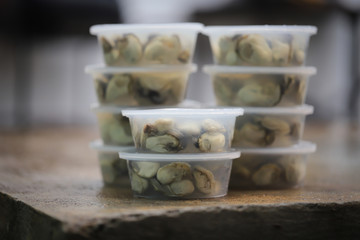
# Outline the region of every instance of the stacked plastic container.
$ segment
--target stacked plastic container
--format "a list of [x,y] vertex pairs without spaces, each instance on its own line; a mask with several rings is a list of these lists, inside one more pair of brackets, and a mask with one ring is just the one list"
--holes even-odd
[[[196,71],[197,67],[192,61],[197,36],[203,25],[199,23],[183,23],[179,24],[119,24],[95,25],[90,28],[90,33],[97,36],[104,60],[103,64],[86,66],[85,72],[92,76],[98,103],[93,103],[91,107],[97,118],[101,139],[91,142],[91,147],[97,150],[104,183],[108,185],[118,186],[128,182],[128,173],[126,161],[119,158],[118,152],[123,151],[134,145],[129,120],[121,113],[126,109],[145,109],[179,105],[183,103],[190,73]],[[193,107],[194,103],[189,105]]]
[[215,65],[204,66],[203,71],[209,75],[212,81],[214,92],[218,106],[228,107],[237,106],[244,108],[244,116],[237,118],[232,146],[241,149],[242,156],[234,161],[231,175],[230,186],[250,189],[265,188],[271,189],[297,187],[303,183],[306,173],[306,160],[308,155],[316,150],[316,145],[302,140],[305,120],[306,116],[313,113],[313,106],[304,105],[310,76],[316,74],[316,67],[304,67],[306,59],[310,36],[317,33],[317,28],[312,26],[213,26],[205,27],[203,33],[209,36],[214,59]]
[[210,198],[223,196],[227,193],[232,161],[240,156],[240,152],[231,149],[231,145],[236,117],[243,113],[242,108],[220,109],[205,109],[192,103],[188,109],[189,103],[184,100],[189,74],[196,71],[197,66],[191,63],[194,51],[197,35],[202,29],[203,25],[198,23],[185,23],[181,24],[130,24],[100,25],[91,27],[90,32],[97,35],[104,57],[105,65],[86,66],[85,71],[93,76],[98,103],[91,105],[97,116],[101,139],[91,143],[91,147],[97,149],[104,182],[111,185],[120,186],[127,183],[129,177],[134,196],[147,198],[170,199]]

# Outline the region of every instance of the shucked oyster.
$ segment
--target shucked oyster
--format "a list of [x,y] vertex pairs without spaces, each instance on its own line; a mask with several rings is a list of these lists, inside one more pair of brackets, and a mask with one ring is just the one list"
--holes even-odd
[[244,35],[240,37],[237,41],[236,46],[236,51],[240,59],[244,61],[253,65],[269,65],[272,61],[272,51],[265,39],[265,38],[260,35],[256,34],[251,34],[253,35]]
[[175,162],[164,166],[159,169],[158,168],[157,174],[156,176],[160,183],[163,184],[168,184],[182,180],[185,177],[190,175],[191,171],[190,165],[186,163],[180,162]]
[[109,102],[114,101],[120,97],[126,95],[128,95],[130,91],[130,87],[131,79],[130,75],[121,74],[117,74],[112,77],[109,82],[107,86],[105,96],[105,100]]
[[252,176],[252,180],[256,185],[260,186],[264,186],[276,184],[278,183],[280,179],[281,169],[280,167],[274,164],[271,163],[263,165],[258,171],[256,171]]
[[[145,47],[144,54],[144,58],[150,61],[157,62],[163,64],[168,64],[173,62],[178,59],[178,56],[180,56],[181,48],[180,40],[179,40],[178,36],[174,35],[170,36],[159,36],[155,37],[149,41],[149,42]],[[185,56],[182,57],[186,58]]]
[[195,180],[195,184],[198,190],[203,193],[208,194],[214,192],[216,185],[215,179],[213,173],[210,171],[202,167],[198,166],[196,166],[194,172],[193,170],[193,175]]
[[142,56],[142,48],[140,40],[134,35],[132,34],[128,34],[121,38],[115,40],[115,47],[114,47],[118,52],[120,57],[127,63],[131,64],[135,64],[139,62],[141,60]]

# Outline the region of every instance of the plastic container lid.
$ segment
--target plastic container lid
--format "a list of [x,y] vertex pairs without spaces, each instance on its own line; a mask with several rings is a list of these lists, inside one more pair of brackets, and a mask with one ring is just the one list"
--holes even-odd
[[312,114],[314,111],[314,107],[309,105],[300,105],[302,106],[286,107],[243,107],[244,111],[244,115],[249,114],[257,114],[276,115],[282,115],[280,114],[287,115],[289,114],[294,115],[305,115]]
[[[123,106],[103,105],[102,105],[98,103],[94,103],[90,105],[91,110],[94,112],[105,112],[118,113],[122,113],[123,110],[133,110],[152,109],[157,109],[160,107],[158,106],[148,106],[144,107],[128,106],[130,107]],[[176,107],[179,108],[200,108],[204,105],[203,104],[199,102],[194,100],[187,99],[177,105],[173,106],[163,106],[169,108],[172,108]]]
[[228,152],[214,153],[191,153],[173,154],[169,154],[137,153],[134,147],[132,150],[126,150],[119,152],[120,158],[129,160],[138,161],[161,161],[159,162],[166,161],[166,162],[173,161],[182,161],[186,160],[197,161],[206,161],[225,160],[234,159],[240,157],[240,151],[233,149]]
[[90,141],[89,147],[96,150],[103,152],[114,152],[119,153],[117,152],[125,151],[133,149],[133,147],[129,146],[123,146],[125,147],[119,146],[105,145],[101,139],[98,139],[91,142]]
[[316,144],[306,141],[299,141],[301,142],[290,147],[276,148],[238,148],[238,150],[240,150],[242,154],[269,154],[273,155],[278,154],[307,154],[312,153],[316,151]]
[[246,67],[229,66],[213,65],[205,65],[202,69],[202,71],[209,74],[224,73],[234,73],[255,74],[293,74],[312,75],[316,74],[317,70],[315,67]]
[[160,32],[165,31],[170,31],[179,30],[183,31],[185,30],[196,31],[200,31],[203,29],[204,25],[201,23],[165,23],[163,24],[107,24],[95,25],[90,27],[90,32],[93,36],[94,35],[105,33],[129,31],[132,32],[140,30],[143,32],[152,32],[155,30]]
[[183,108],[165,108],[163,109],[140,110],[124,110],[123,109],[122,114],[129,117],[144,116],[170,116],[168,115],[175,116],[182,116],[186,115],[191,116],[215,115],[222,116],[238,116],[243,114],[243,108],[201,108],[197,109]]
[[195,64],[181,65],[158,65],[146,67],[110,67],[106,66],[103,64],[97,64],[93,65],[89,65],[85,67],[85,73],[91,74],[96,73],[110,74],[123,73],[131,73],[135,72],[137,73],[142,72],[146,73],[147,72],[157,73],[158,72],[183,72],[181,71],[195,72],[197,69],[197,65]]
[[280,33],[303,33],[310,34],[312,35],[317,33],[317,27],[315,26],[310,26],[292,25],[294,26],[286,25],[251,25],[237,26],[233,25],[235,26],[207,26],[201,31],[205,34],[221,33],[232,32],[255,33],[259,32]]

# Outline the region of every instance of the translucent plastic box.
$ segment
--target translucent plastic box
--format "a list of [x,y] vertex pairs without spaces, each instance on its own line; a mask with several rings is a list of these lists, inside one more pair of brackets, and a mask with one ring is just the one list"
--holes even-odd
[[221,65],[256,66],[301,66],[305,64],[310,36],[317,33],[317,28],[313,26],[272,26],[265,25],[261,26],[209,26],[204,28],[203,33],[209,36],[214,59],[215,63]]
[[128,169],[132,188],[134,196],[138,197],[162,199],[182,199],[205,198],[212,198],[224,196],[227,194],[231,168],[233,159],[240,156],[240,151],[234,151],[222,153],[190,154],[158,154],[136,153],[133,151],[119,152],[120,157],[128,160]]
[[254,107],[244,107],[244,115],[236,118],[234,137],[232,143],[232,147],[249,148],[278,147],[288,147],[298,143],[302,138],[306,116],[313,113],[313,107],[308,105],[301,105],[303,106],[291,107],[256,108]]
[[132,133],[134,140],[136,149],[140,152],[167,153],[186,153],[225,152],[230,150],[232,137],[233,138],[235,118],[243,113],[242,108],[214,109],[207,108],[195,109],[183,109],[170,108],[166,109],[138,110],[124,110],[123,115],[129,117]]
[[234,160],[233,163],[229,187],[232,188],[255,189],[275,189],[301,187],[303,183],[306,175],[306,169],[308,156],[316,150],[316,144],[303,141],[296,145],[286,148],[264,148],[244,149],[240,150],[242,154],[240,158]]
[[170,106],[178,104],[184,100],[189,76],[189,74],[196,71],[196,65],[178,66],[166,66],[147,68],[128,67],[124,68],[110,67],[106,67],[102,65],[90,65],[85,68],[85,72],[91,74],[93,78],[97,99],[99,103],[108,105],[125,106]]
[[262,107],[287,106],[295,106],[304,104],[307,92],[308,82],[310,76],[316,74],[316,68],[312,67],[236,67],[230,66],[208,65],[203,68],[204,72],[210,75],[213,84],[213,88],[216,99],[217,105],[224,106],[239,106]]
[[90,33],[98,36],[98,41],[102,51],[106,65],[111,66],[137,66],[165,64],[170,65],[189,64],[192,60],[197,37],[198,33],[202,30],[204,24],[198,23],[171,23],[167,24],[117,24],[97,25],[90,27]]
[[128,173],[127,164],[126,160],[119,158],[119,152],[130,149],[127,147],[120,147],[104,145],[101,140],[96,140],[90,143],[90,148],[97,150],[98,158],[102,176],[103,181],[105,185],[114,186],[130,186],[129,181]]

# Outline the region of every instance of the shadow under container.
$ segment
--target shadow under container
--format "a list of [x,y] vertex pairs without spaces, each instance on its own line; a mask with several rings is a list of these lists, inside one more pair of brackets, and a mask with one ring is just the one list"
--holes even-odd
[[316,68],[312,67],[238,67],[228,66],[208,65],[203,68],[204,73],[209,74],[212,80],[214,94],[215,94],[217,105],[222,106],[242,106],[255,107],[296,106],[304,104],[307,92],[309,77],[316,73]]
[[301,187],[303,185],[306,173],[307,160],[310,154],[316,152],[316,145],[309,142],[302,141],[297,145],[286,148],[265,148],[245,149],[241,150],[241,157],[234,160],[233,163],[229,187],[235,189],[280,189]]
[[129,106],[172,106],[181,103],[184,99],[189,78],[189,74],[197,70],[197,66],[195,64],[183,66],[172,66],[142,67],[126,67],[122,68],[114,67],[107,67],[103,65],[90,65],[85,67],[85,72],[92,75],[94,82],[94,86],[98,102],[104,105]]
[[204,24],[198,23],[171,23],[166,24],[115,24],[95,25],[90,28],[90,34],[97,35],[99,44],[102,50],[103,58],[107,66],[143,66],[167,64],[172,65],[183,65],[191,63],[193,58],[196,41],[198,33],[202,30]]
[[101,140],[96,140],[90,143],[90,148],[97,150],[97,154],[99,162],[101,172],[104,185],[111,186],[118,186],[129,187],[130,185],[127,166],[127,160],[119,158],[119,152],[130,149],[128,147],[121,147],[104,145]]
[[301,139],[303,134],[306,116],[313,113],[313,106],[306,105],[291,107],[255,108],[257,107],[244,107],[244,115],[236,118],[234,136],[231,147],[242,148],[285,147],[289,147],[295,144],[298,144]]
[[214,62],[219,65],[255,66],[301,66],[305,65],[310,36],[317,33],[317,28],[314,26],[288,26],[284,25],[280,26],[271,26],[267,25],[259,26],[208,26],[204,28],[203,33],[209,36],[213,54]]
[[124,110],[122,114],[130,119],[131,130],[137,152],[158,153],[195,153],[218,152],[226,152],[230,150],[234,131],[235,118],[243,113],[243,108],[227,108],[223,109],[201,108],[197,109],[175,108],[168,108],[164,109],[140,110]]
[[128,160],[128,169],[132,188],[134,196],[153,199],[186,199],[209,198],[213,198],[225,196],[228,190],[228,186],[233,159],[240,157],[240,151],[233,151],[221,153],[189,154],[157,154],[137,153],[133,150],[119,153],[120,157]]

